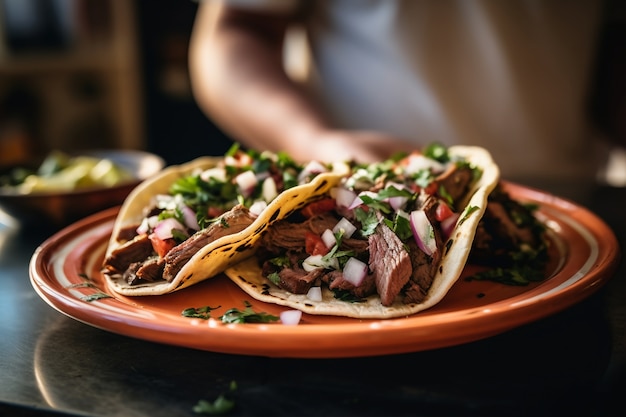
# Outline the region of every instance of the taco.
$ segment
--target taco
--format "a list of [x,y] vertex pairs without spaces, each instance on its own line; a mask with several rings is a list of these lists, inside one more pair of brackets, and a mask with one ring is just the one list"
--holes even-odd
[[242,150],[235,144],[224,157],[202,157],[187,163],[166,168],[157,176],[142,183],[131,192],[121,207],[114,224],[103,263],[103,274],[112,291],[128,296],[161,295],[185,288],[214,276],[233,264],[253,254],[257,246],[256,242],[266,228],[336,185],[349,169],[344,163],[331,165],[314,162],[304,165],[296,164],[288,155]]
[[388,318],[406,316],[427,309],[440,301],[459,278],[467,262],[477,229],[486,209],[489,196],[499,183],[499,169],[485,149],[477,147],[431,145],[422,151],[367,166],[353,165],[351,173],[336,186],[328,189],[324,196],[277,222],[264,231],[259,243],[260,248],[254,256],[225,270],[225,274],[254,299],[296,309],[312,314],[367,318]]

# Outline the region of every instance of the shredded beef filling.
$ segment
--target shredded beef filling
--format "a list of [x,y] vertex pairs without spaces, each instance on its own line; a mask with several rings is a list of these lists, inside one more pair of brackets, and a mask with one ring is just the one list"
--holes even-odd
[[[225,213],[208,227],[197,232],[181,243],[175,246],[162,258],[157,257],[147,234],[136,235],[115,249],[105,261],[104,268],[109,274],[121,274],[128,284],[135,285],[143,282],[172,281],[185,264],[202,248],[212,242],[222,237],[240,232],[249,226],[255,219],[244,206],[240,205]],[[129,238],[128,233],[129,228],[125,228],[124,237]]]
[[[263,272],[266,277],[273,272],[279,272],[279,287],[296,294],[305,294],[311,286],[325,283],[332,290],[348,291],[357,297],[364,297],[378,292],[384,306],[391,306],[399,298],[405,303],[418,303],[425,299],[440,261],[444,243],[435,215],[439,199],[428,195],[420,203],[430,222],[434,225],[437,250],[430,256],[421,251],[413,239],[402,242],[392,230],[383,223],[379,224],[370,238],[351,238],[342,240],[340,250],[352,250],[360,259],[368,259],[369,273],[363,283],[357,287],[344,279],[341,271],[318,269],[307,273],[301,266],[301,261],[308,255],[304,252],[306,232],[311,232],[319,235],[326,229],[332,229],[341,216],[346,216],[345,212],[321,214],[310,219],[292,217],[275,223],[263,236],[262,251],[266,254],[261,259],[269,259],[280,254],[287,254],[292,266],[279,268],[266,261],[263,265]],[[441,190],[454,201],[461,201],[468,191],[473,178],[473,171],[469,167],[454,165],[436,178],[437,190]],[[384,188],[387,178],[381,175],[370,191],[375,191]]]

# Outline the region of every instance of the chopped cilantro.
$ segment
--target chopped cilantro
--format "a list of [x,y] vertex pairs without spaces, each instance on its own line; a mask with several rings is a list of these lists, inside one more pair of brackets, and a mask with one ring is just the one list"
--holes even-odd
[[360,232],[362,236],[366,237],[374,233],[375,230],[379,223],[379,220],[376,215],[375,211],[371,210],[365,210],[361,208],[356,208],[355,213],[356,219],[360,222],[362,227]]
[[446,163],[450,161],[450,158],[447,147],[441,144],[437,143],[430,144],[424,149],[423,154],[427,157],[437,161],[441,163]]
[[267,275],[267,279],[275,285],[279,286],[280,282],[280,277],[278,272],[273,272]]
[[360,195],[359,197],[363,203],[367,206],[371,208],[379,211],[385,214],[388,214],[392,212],[391,207],[388,202],[385,202],[371,196],[367,195]]
[[527,246],[523,246],[518,250],[510,253],[511,265],[504,267],[495,267],[475,274],[467,278],[468,281],[475,280],[487,280],[497,282],[508,285],[525,286],[532,282],[538,282],[545,279],[545,270],[548,260],[547,246],[542,244],[537,248],[531,248]]
[[290,267],[291,263],[288,256],[284,255],[282,256],[275,257],[269,260],[270,263],[280,268],[283,267]]
[[211,316],[211,312],[216,309],[221,307],[220,306],[216,307],[204,306],[203,307],[195,308],[191,307],[186,309],[181,312],[182,316],[192,318],[198,318],[208,320]]
[[461,225],[474,211],[479,210],[479,206],[475,206],[471,205],[473,206],[467,206],[463,212],[459,220],[458,225]]
[[257,323],[266,323],[280,320],[279,317],[262,312],[258,313],[253,310],[249,302],[245,301],[244,304],[246,307],[243,311],[236,308],[231,308],[223,315],[220,318],[223,323],[230,324]]
[[237,390],[237,385],[235,381],[231,381],[228,393],[222,393],[212,402],[205,400],[201,400],[192,408],[193,412],[200,414],[215,415],[225,415],[233,409],[235,405],[235,401],[231,398],[228,397]]
[[427,169],[421,169],[416,172],[416,173],[412,175],[412,178],[419,187],[425,188],[432,182],[435,177],[431,171]]
[[397,213],[396,214],[393,219],[394,220],[386,219],[384,220],[388,227],[393,230],[400,240],[404,242],[409,238],[413,236],[413,233],[410,224],[410,220],[406,217]]
[[80,297],[83,301],[90,302],[102,299],[111,298],[112,298],[112,296],[103,292],[98,292],[96,293]]
[[238,142],[234,142],[224,155],[227,156],[232,156],[236,155],[238,151],[239,151],[241,146],[240,145]]
[[439,196],[447,202],[450,206],[454,207],[455,203],[453,199],[443,185],[438,186],[438,192]]

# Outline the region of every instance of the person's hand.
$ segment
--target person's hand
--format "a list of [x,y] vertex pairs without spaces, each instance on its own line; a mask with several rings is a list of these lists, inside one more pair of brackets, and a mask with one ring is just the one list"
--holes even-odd
[[318,160],[328,162],[353,160],[360,163],[375,162],[383,160],[399,152],[410,152],[416,149],[415,145],[401,138],[381,132],[368,131],[335,130],[319,131],[313,136],[297,143],[288,151],[294,159],[302,161]]

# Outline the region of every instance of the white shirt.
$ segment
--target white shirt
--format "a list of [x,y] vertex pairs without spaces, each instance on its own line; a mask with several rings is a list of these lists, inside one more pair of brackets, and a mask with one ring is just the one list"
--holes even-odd
[[[417,148],[434,141],[448,145],[463,144],[482,146],[489,150],[500,167],[503,178],[526,181],[533,178],[579,177],[593,180],[600,156],[591,142],[592,133],[586,111],[589,82],[592,76],[595,45],[601,20],[602,3],[594,0],[558,1],[527,0],[485,1],[445,0],[329,0],[302,2],[311,10],[304,24],[312,57],[312,66],[307,83],[339,127],[387,131],[414,141]],[[277,10],[288,10],[299,5],[298,0],[231,0],[231,4],[247,4]]]

